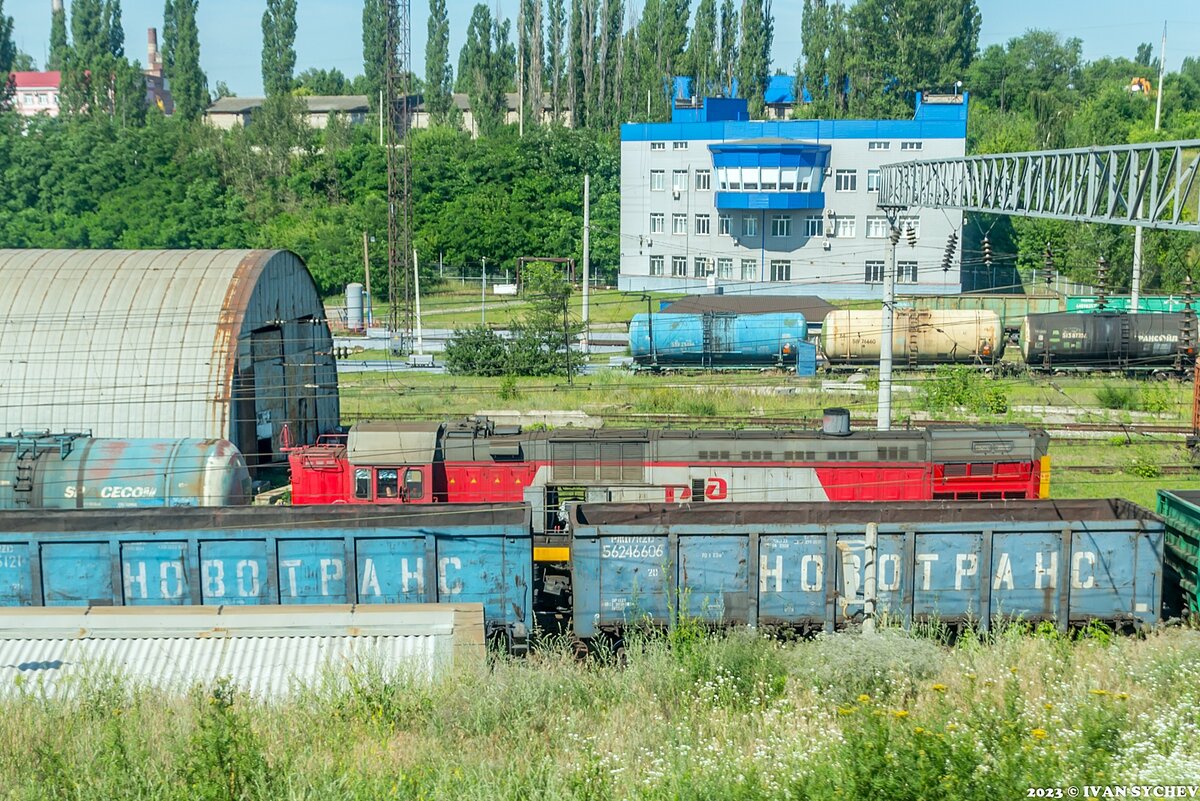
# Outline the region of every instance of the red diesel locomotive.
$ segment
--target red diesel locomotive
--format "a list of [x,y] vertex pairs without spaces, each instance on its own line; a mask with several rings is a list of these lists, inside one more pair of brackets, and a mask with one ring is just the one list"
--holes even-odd
[[620,429],[529,431],[476,418],[447,423],[360,422],[345,435],[327,436],[314,445],[289,450],[293,504],[398,504],[526,502],[549,512],[565,501],[639,502],[979,500],[1047,497],[1049,481],[1048,435],[1019,426],[937,426],[919,430],[851,431],[845,410],[829,410],[823,430],[624,430]]

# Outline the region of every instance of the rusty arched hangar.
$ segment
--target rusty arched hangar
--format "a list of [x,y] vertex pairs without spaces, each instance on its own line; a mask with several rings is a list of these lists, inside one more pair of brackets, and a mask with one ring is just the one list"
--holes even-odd
[[287,422],[293,442],[309,442],[338,425],[339,405],[331,336],[316,285],[300,257],[282,250],[0,250],[0,425],[5,429],[89,430],[101,437],[194,437],[231,439],[253,464],[280,459],[283,424]]

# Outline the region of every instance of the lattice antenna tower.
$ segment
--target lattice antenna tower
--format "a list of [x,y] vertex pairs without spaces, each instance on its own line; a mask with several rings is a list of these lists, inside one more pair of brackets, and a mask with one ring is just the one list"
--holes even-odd
[[386,52],[384,113],[386,117],[386,141],[388,212],[388,257],[389,323],[392,334],[402,334],[405,350],[410,347],[413,330],[412,220],[411,155],[406,139],[411,127],[411,0],[386,0]]

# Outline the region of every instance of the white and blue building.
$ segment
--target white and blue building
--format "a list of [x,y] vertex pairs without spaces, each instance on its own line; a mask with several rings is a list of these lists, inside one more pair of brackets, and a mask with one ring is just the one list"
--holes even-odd
[[[706,98],[700,103],[676,103],[670,123],[626,124],[621,127],[621,289],[706,291],[717,285],[726,293],[815,294],[829,299],[881,298],[884,272],[891,260],[888,221],[877,205],[881,165],[901,161],[965,156],[968,100],[966,95],[918,95],[913,120],[750,120],[745,99]],[[911,209],[901,213],[897,225],[905,232],[897,252],[897,291],[902,294],[948,294],[961,292],[961,234],[948,271],[943,266],[950,233],[962,230],[962,212],[936,209]]]

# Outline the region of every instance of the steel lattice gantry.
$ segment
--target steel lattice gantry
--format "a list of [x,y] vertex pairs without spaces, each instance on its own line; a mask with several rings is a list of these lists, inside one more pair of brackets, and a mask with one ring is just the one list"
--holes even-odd
[[991,155],[891,164],[882,166],[879,202],[880,207],[907,206],[962,209],[981,212],[1200,232],[1200,183],[1196,180],[1200,158],[1200,140],[1180,141]]

